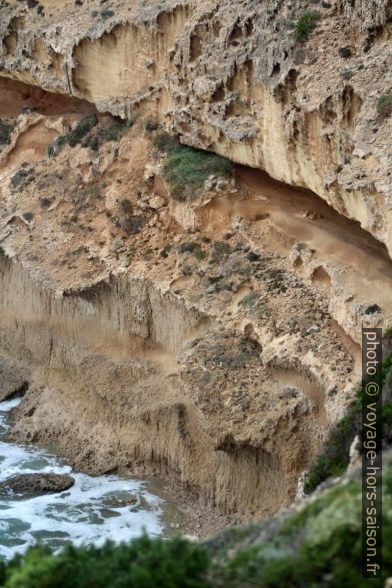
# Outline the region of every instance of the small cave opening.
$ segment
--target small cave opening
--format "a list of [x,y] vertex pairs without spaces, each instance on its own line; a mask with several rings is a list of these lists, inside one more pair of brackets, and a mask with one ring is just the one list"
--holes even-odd
[[[248,204],[247,215],[250,220],[260,219],[269,217],[272,223],[284,215],[284,223],[281,227],[298,242],[302,242],[345,265],[356,269],[365,277],[392,280],[392,261],[386,245],[361,226],[360,222],[342,214],[314,192],[306,188],[296,187],[273,178],[265,171],[240,164],[234,164],[237,183],[253,202],[253,208]],[[327,286],[329,280],[321,270],[313,277]]]

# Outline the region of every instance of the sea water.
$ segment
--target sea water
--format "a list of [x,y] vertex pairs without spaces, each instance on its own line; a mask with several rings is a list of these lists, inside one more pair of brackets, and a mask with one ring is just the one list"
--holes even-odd
[[144,530],[151,535],[158,535],[164,533],[164,525],[162,521],[164,502],[161,498],[149,492],[145,482],[112,475],[105,475],[94,477],[85,474],[73,472],[71,467],[47,450],[31,445],[23,445],[6,442],[5,437],[11,426],[11,412],[22,400],[13,399],[0,404],[0,482],[11,476],[29,473],[70,473],[75,480],[75,485],[68,490],[58,493],[23,499],[0,496],[0,558],[8,558],[17,552],[23,552],[28,546],[39,542],[47,544],[56,549],[71,543],[76,545],[93,544],[99,545],[109,539],[117,542],[126,541],[141,534]]

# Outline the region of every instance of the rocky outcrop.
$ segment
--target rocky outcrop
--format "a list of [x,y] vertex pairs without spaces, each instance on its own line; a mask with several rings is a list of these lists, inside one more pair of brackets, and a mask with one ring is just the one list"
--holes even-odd
[[70,475],[66,474],[42,473],[36,473],[34,474],[22,474],[9,478],[0,484],[0,495],[9,496],[13,499],[17,498],[24,499],[35,497],[50,493],[62,492],[72,487],[75,481]]

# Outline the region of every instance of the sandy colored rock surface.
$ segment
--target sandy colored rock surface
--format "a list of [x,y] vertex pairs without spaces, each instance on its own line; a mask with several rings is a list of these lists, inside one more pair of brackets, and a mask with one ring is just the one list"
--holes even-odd
[[[26,370],[29,386],[10,436],[16,440],[50,444],[77,468],[96,474],[115,470],[164,479],[195,510],[198,527],[205,507],[214,526],[272,514],[293,502],[299,479],[318,452],[330,428],[342,416],[355,393],[360,375],[361,325],[387,327],[392,325],[389,156],[391,118],[380,118],[376,108],[377,97],[388,90],[387,50],[390,31],[388,4],[331,2],[306,44],[298,44],[291,31],[295,8],[278,2],[232,4],[207,2],[197,4],[113,3],[102,6],[44,2],[44,11],[28,10],[24,4],[1,4],[0,118],[11,128],[0,152],[0,352]],[[233,163],[231,177],[209,174],[202,187],[183,200],[173,198],[164,172],[168,154],[158,146],[164,132],[174,141],[226,155]],[[71,141],[85,124],[90,128],[81,138]],[[339,57],[341,47],[350,47],[350,58]],[[354,72],[349,81],[341,72],[349,67]]]
[[30,376],[29,371],[7,358],[0,356],[0,402],[5,401],[14,394],[20,393],[21,394],[25,392],[27,387]]
[[305,1],[290,3],[273,0],[256,4],[250,1],[236,2],[211,0],[157,3],[153,1],[130,3],[112,0],[103,7],[99,2],[86,1],[81,4],[49,2],[38,12],[22,3],[2,4],[0,35],[3,39],[0,74],[54,91],[86,99],[103,111],[124,116],[143,110],[157,116],[187,144],[218,152],[237,162],[266,170],[275,179],[311,189],[341,213],[357,221],[392,250],[390,201],[391,195],[391,118],[384,118],[377,113],[377,99],[391,92],[390,50],[391,8],[389,0],[351,3],[345,0],[336,0],[316,6],[320,17],[315,31],[306,42],[299,42],[295,35],[296,21],[309,7]]

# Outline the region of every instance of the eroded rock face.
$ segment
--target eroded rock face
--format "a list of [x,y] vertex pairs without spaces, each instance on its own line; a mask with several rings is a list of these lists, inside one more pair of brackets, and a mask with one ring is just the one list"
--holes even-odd
[[187,144],[217,152],[246,165],[264,169],[274,178],[311,189],[341,213],[358,221],[392,252],[391,179],[391,118],[383,117],[377,109],[378,98],[391,92],[390,52],[391,8],[389,0],[354,3],[342,0],[320,4],[316,30],[307,40],[297,41],[295,33],[296,22],[308,7],[305,2],[289,3],[273,0],[256,4],[250,1],[235,3],[204,0],[195,7],[191,2],[158,4],[154,2],[127,6],[115,1],[109,10],[94,2],[84,2],[82,7],[49,3],[39,15],[21,4],[1,5],[1,34],[3,41],[0,74],[53,90],[88,100],[101,110],[124,116],[143,110],[153,112]]
[[13,361],[0,356],[0,402],[5,401],[14,394],[18,393],[22,395],[27,389],[28,385],[29,373],[27,369],[19,365]]
[[[15,79],[0,79],[0,119],[5,120],[0,156],[0,348],[29,372],[29,390],[17,413],[12,439],[49,443],[79,468],[96,474],[118,469],[142,475],[168,477],[236,521],[253,515],[266,516],[291,503],[300,477],[313,460],[329,429],[343,414],[353,396],[359,378],[361,325],[389,327],[392,322],[392,263],[386,245],[390,248],[389,171],[390,119],[376,113],[377,96],[387,90],[388,6],[384,3],[324,3],[317,28],[306,43],[298,43],[291,32],[299,13],[284,2],[205,3],[159,6],[154,2],[105,10],[91,2],[73,7],[48,1],[39,15],[20,4],[1,6],[3,43],[1,74]],[[169,146],[183,143],[227,155],[235,163],[228,178],[209,173],[195,192],[175,198],[165,174]],[[109,113],[128,118],[123,123]]]
[[[179,200],[173,197],[164,172],[169,154],[158,145],[174,142],[155,121],[141,115],[128,127],[109,115],[97,115],[86,101],[53,102],[53,96],[9,80],[4,86],[2,107],[16,130],[0,155],[0,243],[0,348],[30,371],[28,392],[16,413],[12,440],[50,444],[78,468],[96,474],[116,469],[137,475],[168,477],[235,522],[255,514],[264,517],[290,503],[296,493],[297,481],[317,453],[331,424],[341,417],[356,388],[362,320],[376,327],[392,323],[392,274],[390,258],[382,244],[315,195],[277,182],[262,171],[234,165],[228,178],[207,172],[204,184]],[[86,124],[89,130],[81,137],[75,132]],[[375,313],[366,315],[367,308],[377,305]]]
[[72,487],[75,481],[70,475],[66,474],[42,473],[34,474],[21,474],[17,476],[9,478],[0,484],[0,495],[10,496],[14,499],[16,498],[25,499],[52,493],[62,492]]

